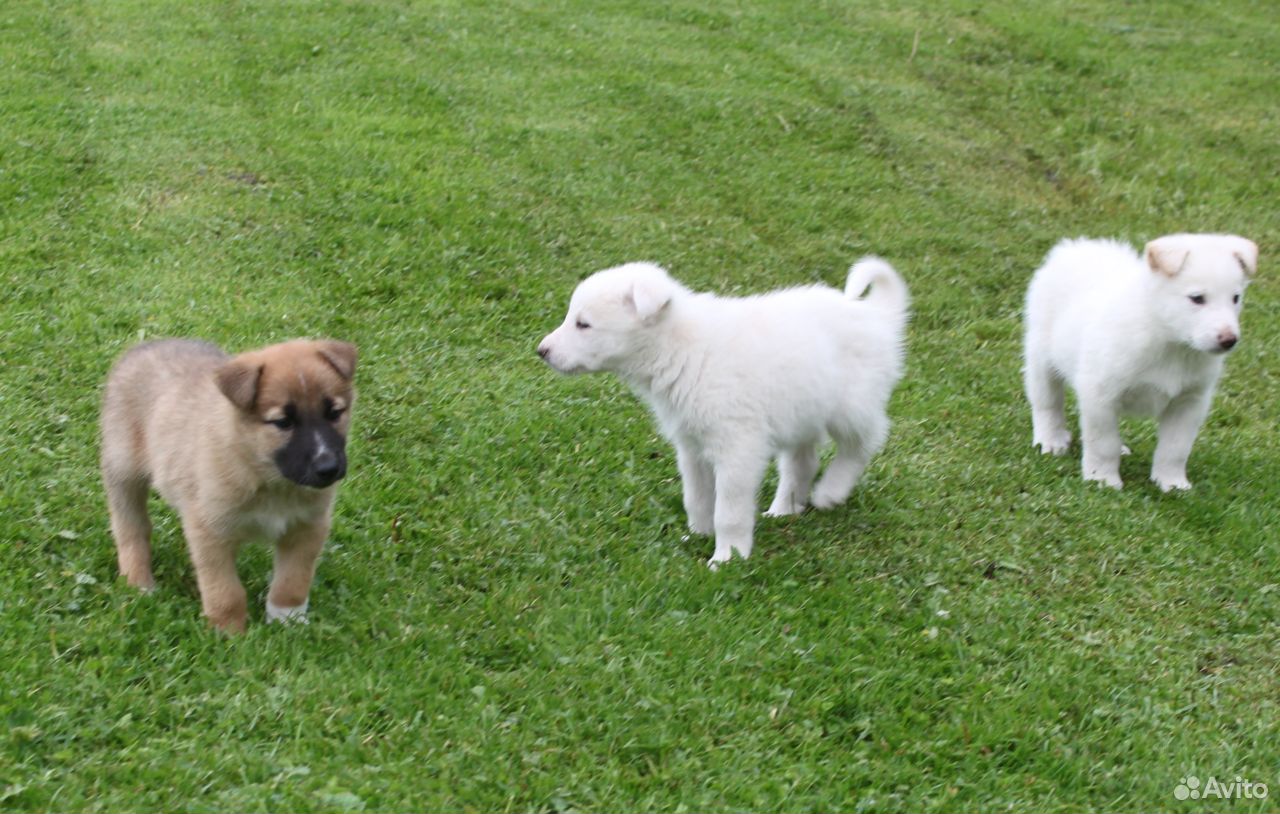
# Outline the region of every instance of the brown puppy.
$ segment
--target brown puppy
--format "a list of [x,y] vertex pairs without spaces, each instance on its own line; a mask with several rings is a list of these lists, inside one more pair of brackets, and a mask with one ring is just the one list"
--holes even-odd
[[346,473],[345,441],[355,394],[352,385],[357,349],[345,342],[296,340],[229,357],[214,345],[193,340],[163,340],[136,345],[117,361],[107,380],[103,402],[101,464],[121,572],[133,587],[154,590],[147,497],[151,486],[178,512],[194,566],[205,616],[220,630],[242,632],[246,624],[246,593],[236,574],[235,557],[241,544],[254,538],[275,542],[274,574],[266,602],[267,620],[305,619],[309,590],[318,557],[329,531],[336,484]]

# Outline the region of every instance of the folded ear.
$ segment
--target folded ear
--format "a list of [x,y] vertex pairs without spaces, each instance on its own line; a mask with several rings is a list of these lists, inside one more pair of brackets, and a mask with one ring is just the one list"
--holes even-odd
[[643,277],[634,282],[627,298],[640,320],[647,325],[654,324],[661,316],[664,310],[671,302],[676,292],[676,287],[668,277]]
[[236,356],[216,369],[214,374],[217,385],[226,398],[241,410],[250,411],[255,405],[259,387],[259,383],[264,366],[261,362],[242,356]]
[[357,348],[349,343],[333,340],[324,340],[317,343],[319,347],[319,353],[344,380],[350,381],[353,377],[357,359]]
[[1189,255],[1189,250],[1183,241],[1175,237],[1162,237],[1147,243],[1144,252],[1147,263],[1151,270],[1171,278],[1176,276],[1181,270]]
[[1258,247],[1254,242],[1242,237],[1232,236],[1231,240],[1233,244],[1232,253],[1240,264],[1247,277],[1252,277],[1257,273]]

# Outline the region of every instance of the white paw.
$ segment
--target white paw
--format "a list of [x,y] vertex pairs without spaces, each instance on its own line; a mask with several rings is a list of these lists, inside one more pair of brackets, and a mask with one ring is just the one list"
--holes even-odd
[[1056,456],[1060,456],[1066,453],[1069,449],[1071,443],[1072,437],[1070,432],[1063,431],[1063,432],[1051,434],[1044,438],[1038,437],[1033,441],[1033,445],[1039,448],[1042,454],[1047,454]]
[[309,601],[295,607],[286,607],[276,606],[269,599],[266,603],[266,620],[268,624],[274,623],[295,624],[309,624],[307,616]]
[[811,503],[816,509],[823,510],[830,509],[844,502],[848,495],[834,494],[818,487],[814,492],[811,499]]
[[1180,476],[1167,476],[1153,475],[1152,479],[1159,487],[1162,491],[1166,493],[1173,491],[1184,491],[1192,489],[1192,485],[1184,475]]
[[1131,449],[1126,445],[1122,444],[1120,452],[1121,456],[1127,456],[1131,454]]
[[1086,481],[1098,482],[1117,490],[1122,489],[1123,483],[1121,479],[1118,475],[1111,475],[1096,473],[1090,473],[1085,475]]
[[712,519],[700,519],[690,516],[688,522],[688,527],[691,533],[698,535],[705,536],[711,535],[714,529],[714,525]]
[[728,562],[728,556],[722,558],[714,555],[707,561],[707,567],[712,571],[718,571],[721,565],[722,564]]
[[785,502],[781,504],[774,502],[762,515],[766,517],[782,517],[794,515],[801,513],[805,507],[804,504],[795,505],[791,502]]

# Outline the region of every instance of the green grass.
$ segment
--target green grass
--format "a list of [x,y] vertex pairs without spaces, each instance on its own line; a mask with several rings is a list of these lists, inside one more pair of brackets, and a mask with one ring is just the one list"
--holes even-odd
[[[1280,631],[1277,304],[1280,20],[1269,3],[769,2],[90,2],[10,0],[0,14],[0,458],[0,811],[1274,810],[1280,789]],[[759,524],[754,558],[709,574],[710,541],[686,540],[673,454],[637,403],[614,379],[556,377],[532,353],[582,275],[622,260],[656,259],[694,287],[735,294],[817,280],[839,285],[850,262],[869,250],[891,259],[914,288],[907,375],[892,404],[893,436],[845,509]],[[271,562],[265,547],[244,551],[240,568],[254,602],[249,635],[229,640],[206,630],[176,521],[156,504],[157,594],[142,598],[118,582],[95,461],[99,385],[114,356],[141,337],[197,335],[238,351],[297,335],[333,335],[361,346],[351,463],[305,629],[265,628],[260,604]],[[1155,435],[1135,421],[1120,494],[1081,483],[1077,460],[1034,455],[1019,374],[1019,305],[1029,273],[1058,238],[1083,234],[1141,241],[1179,230],[1239,232],[1262,246],[1262,269],[1245,311],[1244,333],[1191,459],[1192,494],[1166,497],[1145,481]],[[1266,782],[1278,790],[1264,801],[1176,801],[1172,789],[1186,775]]]

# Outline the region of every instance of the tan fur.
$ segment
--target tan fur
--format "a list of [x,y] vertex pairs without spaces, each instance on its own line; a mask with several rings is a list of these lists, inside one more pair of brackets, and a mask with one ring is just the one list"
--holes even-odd
[[136,346],[121,357],[108,377],[103,401],[101,465],[121,572],[134,587],[149,591],[155,587],[151,567],[150,524],[146,505],[148,490],[153,487],[179,514],[196,575],[205,615],[216,628],[234,633],[246,629],[246,595],[235,570],[235,558],[240,545],[253,539],[275,542],[275,568],[267,602],[283,608],[304,607],[321,549],[328,534],[336,484],[321,488],[302,486],[283,476],[273,457],[287,440],[288,432],[267,422],[282,416],[286,404],[316,410],[326,398],[345,409],[331,425],[345,439],[355,394],[351,383],[357,350],[346,342],[294,340],[230,358],[213,345],[186,340],[164,340]]

